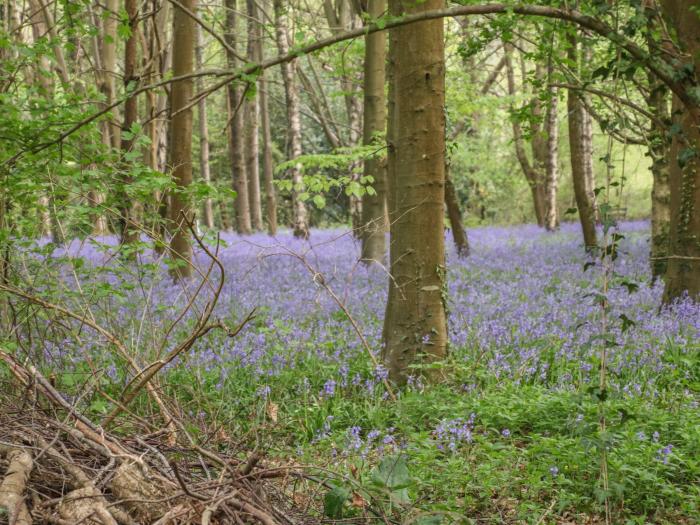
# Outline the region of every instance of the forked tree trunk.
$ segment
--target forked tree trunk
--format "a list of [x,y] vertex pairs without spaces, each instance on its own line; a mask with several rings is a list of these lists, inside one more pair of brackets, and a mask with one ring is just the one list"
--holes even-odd
[[264,71],[259,79],[260,95],[260,108],[263,148],[263,174],[265,193],[267,228],[269,235],[275,236],[277,231],[277,206],[276,191],[274,183],[274,177],[272,151],[272,142],[268,104],[267,83]]
[[[384,328],[383,358],[391,379],[403,383],[411,372],[410,364],[426,364],[443,359],[447,350],[447,337],[445,304],[444,205],[445,132],[444,104],[445,96],[444,34],[443,20],[432,20],[390,30],[390,65],[393,69],[389,126],[389,148],[394,150],[388,159],[394,165],[389,169],[391,198],[391,278]],[[405,8],[402,0],[390,0],[390,13],[394,16],[443,8],[443,0],[431,0]]]
[[[211,182],[209,138],[207,117],[207,97],[202,97],[198,103],[198,118],[200,141],[200,176],[205,184],[210,185]],[[205,226],[209,229],[214,229],[214,223],[213,205],[211,197],[207,197],[204,201],[203,206],[203,221]],[[198,24],[196,27],[197,35],[196,58],[197,70],[203,69],[204,42],[201,28]],[[197,85],[197,91],[201,92],[204,86],[202,81],[198,78]]]
[[[231,163],[233,187],[237,195],[234,204],[236,215],[236,229],[238,233],[249,234],[252,230],[248,191],[248,185],[244,149],[245,145],[244,136],[244,110],[243,106],[244,88],[236,82],[230,82],[227,88],[230,127],[229,131],[229,152]],[[226,31],[224,35],[225,40],[231,50],[226,51],[228,68],[235,68],[239,65],[237,59],[232,50],[236,50],[237,44],[237,9],[236,0],[225,0],[226,16]]]
[[[517,158],[531,191],[533,202],[533,209],[538,226],[543,227],[546,213],[545,206],[545,197],[543,176],[537,158],[538,156],[537,147],[539,143],[533,139],[533,163],[528,157],[525,146],[525,142],[522,129],[520,123],[516,118],[512,118],[513,139]],[[504,53],[507,78],[508,92],[511,97],[515,97],[516,89],[514,71],[512,63],[512,44],[504,43]]]
[[[172,192],[170,207],[170,220],[174,226],[170,245],[173,264],[171,275],[177,280],[189,278],[192,273],[192,247],[187,222],[192,219],[192,213],[187,200],[187,196],[182,194],[192,182],[192,133],[193,127],[192,110],[189,106],[193,93],[193,81],[191,77],[173,83],[171,89],[171,140],[170,157],[173,178],[178,191]],[[194,64],[194,51],[196,43],[195,22],[183,9],[175,5],[173,17],[173,77],[185,76],[192,73]],[[191,13],[195,11],[196,0],[181,0],[180,4]]]
[[[671,204],[670,243],[664,300],[667,304],[686,293],[694,300],[700,300],[700,105],[694,100],[683,103],[674,97],[672,113],[679,116],[680,133],[674,134],[670,150],[669,167],[670,199]],[[696,78],[700,71],[700,15],[696,8],[697,4],[696,0],[683,0],[677,1],[663,0],[662,5],[664,13],[677,35],[681,49],[687,54],[695,70]]]
[[[295,79],[295,71],[298,64],[298,58],[281,64],[287,110],[289,151],[288,156],[292,160],[302,156],[301,118],[299,96]],[[289,171],[293,186],[291,194],[292,198],[292,210],[293,232],[295,237],[308,238],[309,234],[307,211],[305,204],[298,196],[304,189],[301,165],[295,165]],[[274,0],[273,4],[275,13],[276,37],[278,50],[280,55],[286,55],[289,51],[289,34],[287,18],[287,7],[283,5],[282,0]]]
[[[259,157],[259,94],[256,88],[254,95],[247,97],[245,103],[246,137],[246,159],[248,183],[249,201],[252,228],[256,231],[261,231],[263,227],[261,199]],[[248,61],[252,63],[259,63],[262,58],[262,33],[256,0],[246,0],[248,20],[247,18],[248,38],[247,49]]]
[[[386,233],[388,229],[387,211],[386,162],[380,158],[369,158],[364,161],[364,176],[373,178],[372,188],[375,194],[365,193],[362,199],[362,260],[366,262],[378,262],[382,264],[386,263]],[[364,85],[364,108],[363,145],[380,144],[376,136],[386,130],[385,72],[386,52],[386,32],[377,32],[365,36]],[[368,0],[368,14],[371,20],[383,15],[386,9],[386,0]]]

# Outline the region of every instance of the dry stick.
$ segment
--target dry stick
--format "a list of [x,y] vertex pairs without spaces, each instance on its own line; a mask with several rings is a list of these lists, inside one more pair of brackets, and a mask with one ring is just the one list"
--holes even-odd
[[[193,236],[200,247],[211,258],[212,266],[216,265],[220,271],[220,280],[213,297],[208,303],[190,336],[172,350],[164,357],[148,366],[135,378],[127,386],[119,404],[103,419],[103,425],[106,426],[113,421],[115,417],[121,413],[144,387],[148,387],[152,378],[166,365],[174,360],[178,355],[189,350],[196,341],[212,330],[218,328],[226,331],[228,337],[235,337],[255,316],[255,309],[248,313],[235,329],[230,329],[220,321],[213,323],[208,323],[216,305],[225,281],[225,269],[215,253],[211,251],[196,233],[193,222],[187,218],[183,216]],[[204,286],[204,281],[208,282],[209,271],[199,286],[198,291]],[[130,386],[140,377],[134,387]],[[217,250],[219,245],[217,241]]]
[[[4,291],[10,293],[42,307],[45,309],[53,310],[79,321],[95,330],[116,347],[120,354],[128,363],[135,373],[141,374],[142,372],[137,364],[129,354],[128,350],[120,340],[110,332],[91,320],[67,309],[49,302],[16,288],[0,283],[0,291]],[[157,391],[150,383],[148,386],[149,393],[160,409],[169,426],[172,417]]]
[[[656,58],[632,41],[617,32],[613,27],[602,21],[575,10],[533,5],[486,4],[454,7],[423,12],[384,21],[380,24],[374,23],[326,38],[293,50],[288,54],[265,60],[257,64],[250,64],[239,70],[224,69],[195,71],[189,74],[162,80],[136,89],[127,96],[105,107],[75,124],[55,139],[18,153],[3,162],[2,165],[12,165],[27,152],[36,153],[60,143],[78,130],[94,121],[120,105],[129,98],[154,89],[187,79],[206,76],[225,77],[211,91],[218,89],[237,79],[254,74],[260,71],[295,59],[302,55],[314,52],[343,41],[360,37],[372,33],[419,22],[452,17],[508,13],[529,16],[559,19],[581,26],[609,40],[646,66],[655,76],[665,84],[689,107],[694,107],[694,101],[685,82],[676,80],[673,75],[673,66],[667,61]],[[186,107],[196,104],[196,100]]]
[[26,485],[33,467],[33,462],[31,454],[25,449],[16,448],[7,451],[7,458],[9,465],[4,479],[0,485],[0,507],[4,507],[7,511],[10,524],[17,525],[32,525],[33,521],[26,505],[24,494],[26,489]]

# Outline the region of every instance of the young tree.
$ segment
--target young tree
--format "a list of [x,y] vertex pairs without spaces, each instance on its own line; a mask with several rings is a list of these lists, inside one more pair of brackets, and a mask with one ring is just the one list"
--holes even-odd
[[[295,74],[298,59],[285,62],[281,65],[286,101],[288,126],[288,155],[291,160],[298,158],[302,155],[301,117],[299,95],[295,78]],[[295,165],[289,170],[292,183],[292,210],[293,232],[296,237],[308,239],[309,231],[306,206],[299,196],[304,187],[301,165]],[[276,36],[278,50],[280,55],[286,55],[289,51],[289,33],[286,8],[281,0],[274,0],[273,5],[275,14]]]
[[[169,211],[169,218],[173,226],[173,232],[170,244],[171,256],[174,263],[170,274],[177,280],[189,278],[192,272],[192,247],[187,223],[192,220],[192,213],[185,193],[192,180],[192,133],[193,127],[191,101],[193,93],[193,78],[186,78],[172,83],[170,104],[171,116],[171,136],[170,159],[173,178],[176,184],[176,190],[172,193]],[[173,77],[189,76],[193,71],[196,37],[195,22],[187,12],[195,12],[196,0],[181,0],[180,5],[176,5],[173,14]]]
[[[364,110],[363,141],[365,145],[378,144],[376,137],[385,131],[386,123],[385,74],[386,50],[386,32],[377,32],[365,36],[364,85]],[[386,164],[382,159],[374,157],[364,160],[364,177],[372,177],[374,193],[364,193],[362,200],[362,261],[384,263],[386,258],[386,233],[388,229],[387,217],[386,184]],[[372,21],[383,15],[386,9],[386,0],[369,0],[367,13]]]
[[[447,334],[445,305],[444,202],[445,132],[444,104],[445,92],[444,30],[442,20],[432,20],[390,30],[390,99],[388,129],[391,237],[390,254],[392,275],[385,318],[383,358],[392,380],[405,382],[412,364],[427,363],[444,358],[447,348]],[[423,3],[405,5],[401,0],[391,0],[389,4],[391,16],[417,13],[443,7],[443,0],[428,0]]]

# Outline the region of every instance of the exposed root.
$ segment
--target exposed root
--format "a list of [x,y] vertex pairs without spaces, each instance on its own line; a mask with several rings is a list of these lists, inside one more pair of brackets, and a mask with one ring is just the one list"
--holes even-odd
[[6,471],[5,476],[0,486],[0,508],[4,509],[9,518],[9,523],[13,525],[32,525],[33,521],[28,510],[25,499],[25,494],[28,480],[33,468],[33,461],[32,456],[27,450],[18,448],[5,448],[4,450],[9,465]]

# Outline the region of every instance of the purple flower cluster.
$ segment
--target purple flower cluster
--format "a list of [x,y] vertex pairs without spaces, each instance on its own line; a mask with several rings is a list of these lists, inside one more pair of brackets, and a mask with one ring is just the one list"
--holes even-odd
[[[168,371],[183,367],[218,376],[217,389],[225,389],[227,384],[248,385],[253,393],[261,384],[275,386],[276,378],[295,376],[300,385],[303,380],[322,398],[332,398],[347,388],[381,398],[386,369],[368,370],[366,351],[353,326],[326,290],[314,283],[320,273],[353,317],[376,356],[380,353],[387,280],[384,268],[366,267],[359,262],[359,245],[347,231],[314,231],[309,241],[299,240],[284,232],[274,239],[262,234],[247,236],[224,234],[219,256],[227,275],[214,315],[233,324],[255,307],[259,313],[255,321],[233,339],[218,330],[199,340],[188,354],[167,367]],[[600,290],[601,270],[596,267],[583,271],[585,260],[577,225],[566,224],[554,235],[533,226],[476,228],[469,232],[473,255],[465,260],[448,253],[449,334],[452,354],[468,366],[478,363],[490,377],[520,383],[540,383],[556,389],[574,389],[596,380],[596,338],[600,331],[600,311],[590,292]],[[623,314],[636,323],[625,330],[613,323],[611,331],[617,344],[609,350],[610,389],[623,397],[655,397],[657,379],[676,366],[664,357],[671,344],[683,355],[700,339],[700,308],[687,300],[659,312],[662,284],[651,284],[648,277],[648,222],[624,223],[624,239],[615,271],[640,285],[632,295],[623,287],[613,287],[608,295],[611,321]],[[164,348],[147,340],[141,334],[165,335],[171,322],[189,302],[196,283],[189,286],[174,284],[160,268],[162,261],[151,254],[143,255],[137,268],[130,268],[113,257],[114,239],[100,239],[101,243],[78,240],[55,252],[53,256],[83,256],[87,262],[82,288],[86,297],[95,296],[104,284],[111,287],[94,310],[96,318],[115,333],[127,334],[134,353],[146,362],[175,346],[211,296],[207,287],[184,319],[185,326],[171,334]],[[101,356],[110,377],[118,377],[98,335],[87,330],[80,346],[47,343],[42,351],[48,361],[83,361],[84,355]],[[67,297],[66,304],[82,312],[83,300]],[[203,270],[210,261],[198,249],[195,259]],[[71,272],[65,270],[66,289],[73,289]],[[411,378],[412,388],[423,389],[418,378]],[[314,268],[312,272],[291,252],[303,258]]]
[[471,443],[473,439],[474,420],[476,416],[473,412],[468,419],[458,418],[442,421],[437,425],[432,434],[438,449],[454,452],[462,445]]

